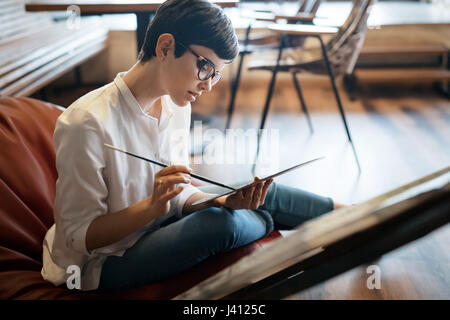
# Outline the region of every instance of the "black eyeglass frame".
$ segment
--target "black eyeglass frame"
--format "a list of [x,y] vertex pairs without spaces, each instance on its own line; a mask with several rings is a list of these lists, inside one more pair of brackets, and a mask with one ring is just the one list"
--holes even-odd
[[222,79],[222,75],[218,70],[217,72],[214,63],[212,62],[208,59],[198,54],[193,50],[189,47],[186,46],[179,41],[177,42],[184,48],[189,51],[201,61],[204,61],[212,67],[213,72],[204,79],[203,80],[200,76],[201,68],[197,63],[198,71],[197,76],[200,81],[205,81],[211,78],[213,84],[215,84]]

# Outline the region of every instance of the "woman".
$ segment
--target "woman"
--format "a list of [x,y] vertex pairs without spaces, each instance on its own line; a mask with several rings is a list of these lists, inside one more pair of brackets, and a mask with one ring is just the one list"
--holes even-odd
[[[332,199],[267,181],[237,194],[226,196],[194,206],[192,202],[211,196],[190,184],[187,149],[191,108],[190,104],[203,93],[210,91],[221,77],[220,71],[238,55],[238,42],[230,21],[220,8],[205,0],[170,0],[163,4],[149,26],[137,63],[125,73],[119,73],[113,82],[78,99],[59,118],[56,125],[54,137],[58,175],[54,214],[55,223],[45,236],[42,276],[56,285],[64,284],[69,276],[65,271],[72,265],[81,269],[81,290],[113,290],[135,287],[162,280],[189,268],[210,256],[244,245],[265,236],[273,230],[275,223],[291,228],[307,220],[332,210],[335,206]],[[164,169],[103,147],[107,143],[167,163],[177,163]]]

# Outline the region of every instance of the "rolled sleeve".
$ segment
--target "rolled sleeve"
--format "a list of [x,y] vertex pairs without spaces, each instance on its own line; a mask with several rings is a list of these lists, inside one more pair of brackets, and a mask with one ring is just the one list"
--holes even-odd
[[[180,123],[179,125],[182,130],[181,135],[181,139],[172,141],[171,146],[172,150],[172,164],[180,164],[185,166],[190,167],[189,162],[189,145],[191,109],[190,103],[182,109],[185,114],[181,118],[183,124]],[[203,192],[196,187],[189,184],[183,184],[184,190],[174,199],[175,209],[175,215],[181,218],[184,206],[186,202],[193,194]],[[180,137],[177,135],[172,135],[172,138]]]
[[178,198],[176,206],[176,213],[175,213],[178,217],[182,217],[182,214],[184,206],[186,202],[193,194],[201,192],[199,189],[191,185],[185,185],[185,187],[183,191],[178,195]]
[[60,228],[65,240],[66,246],[73,250],[86,255],[90,255],[86,247],[86,233],[89,226],[96,217],[107,213],[107,206],[106,201],[108,194],[108,190],[103,174],[105,163],[103,152],[103,132],[97,121],[84,110],[74,110],[70,114],[70,122],[63,116],[58,120],[55,131],[54,138],[58,176],[56,187],[55,212],[54,210],[56,228]]
[[71,247],[74,250],[81,253],[88,255],[89,255],[93,252],[87,250],[86,243],[86,234],[90,224],[90,223],[97,217],[95,216],[90,219],[84,223],[83,223],[71,233],[70,239],[71,243],[71,244],[67,246]]

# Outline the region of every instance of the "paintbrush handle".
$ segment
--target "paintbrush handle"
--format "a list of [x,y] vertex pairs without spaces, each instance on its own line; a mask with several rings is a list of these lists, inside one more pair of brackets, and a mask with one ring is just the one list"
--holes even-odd
[[[160,162],[137,155],[105,143],[104,145],[107,147],[112,149],[126,154],[154,164],[164,167],[168,167],[168,165]],[[225,188],[232,190],[236,190],[236,189],[215,181],[193,173],[189,173],[189,175],[197,179]]]

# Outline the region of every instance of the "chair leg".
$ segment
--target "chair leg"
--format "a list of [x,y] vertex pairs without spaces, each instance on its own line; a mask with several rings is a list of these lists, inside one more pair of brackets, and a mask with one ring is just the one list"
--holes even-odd
[[269,109],[270,104],[272,97],[274,89],[277,72],[278,72],[276,67],[274,71],[273,69],[271,81],[269,85],[269,88],[264,108],[257,137],[257,149],[256,153],[255,160],[252,170],[253,174],[255,171],[256,161],[258,157],[260,149],[260,140],[262,132],[263,128],[264,130],[265,123]]
[[43,101],[49,101],[48,96],[48,91],[46,87],[43,87],[39,92],[40,96],[40,99]]
[[307,109],[306,104],[304,100],[300,85],[299,81],[296,75],[297,74],[296,72],[292,72],[293,80],[298,96],[300,100],[302,109],[306,116],[307,120],[310,130],[311,134],[312,134],[314,130],[313,129],[312,124],[309,113]]
[[276,64],[272,72],[272,77],[269,86],[269,88],[262,116],[260,126],[257,137],[257,151],[255,156],[255,160],[252,169],[252,173],[255,174],[256,164],[260,149],[260,140],[263,128],[264,128],[269,108],[273,93],[277,73],[278,73],[284,45],[286,39],[284,35],[282,35],[280,41],[277,60],[276,59]]
[[325,62],[328,73],[329,74],[333,89],[337,102],[342,119],[347,135],[349,141],[350,141],[359,172],[361,172],[361,169],[357,154],[350,133],[346,119],[345,114],[337,87],[333,71],[330,64],[326,50],[325,46],[321,37],[319,36],[318,36],[321,46],[322,52]]
[[231,96],[230,101],[228,108],[227,120],[226,121],[225,130],[230,128],[230,126],[232,115],[234,111],[234,107],[235,101],[236,96],[240,80],[241,72],[244,58],[246,53],[241,53],[236,76],[234,80],[232,80],[231,92]]
[[82,75],[81,68],[82,67],[78,66],[74,68],[75,82],[77,86],[82,86]]
[[344,87],[346,90],[351,101],[355,101],[356,99],[356,89],[357,79],[354,73],[350,73],[352,74],[345,74],[343,78]]
[[[225,131],[230,128],[231,119],[234,109],[235,99],[237,92],[239,84],[240,78],[243,62],[245,56],[248,52],[244,51],[240,53],[240,59],[237,72],[236,77],[232,82],[231,89],[231,96],[230,103],[228,109],[228,113],[225,127]],[[252,23],[250,22],[247,28],[245,37],[244,48],[246,51],[250,38],[250,34],[252,27]]]

